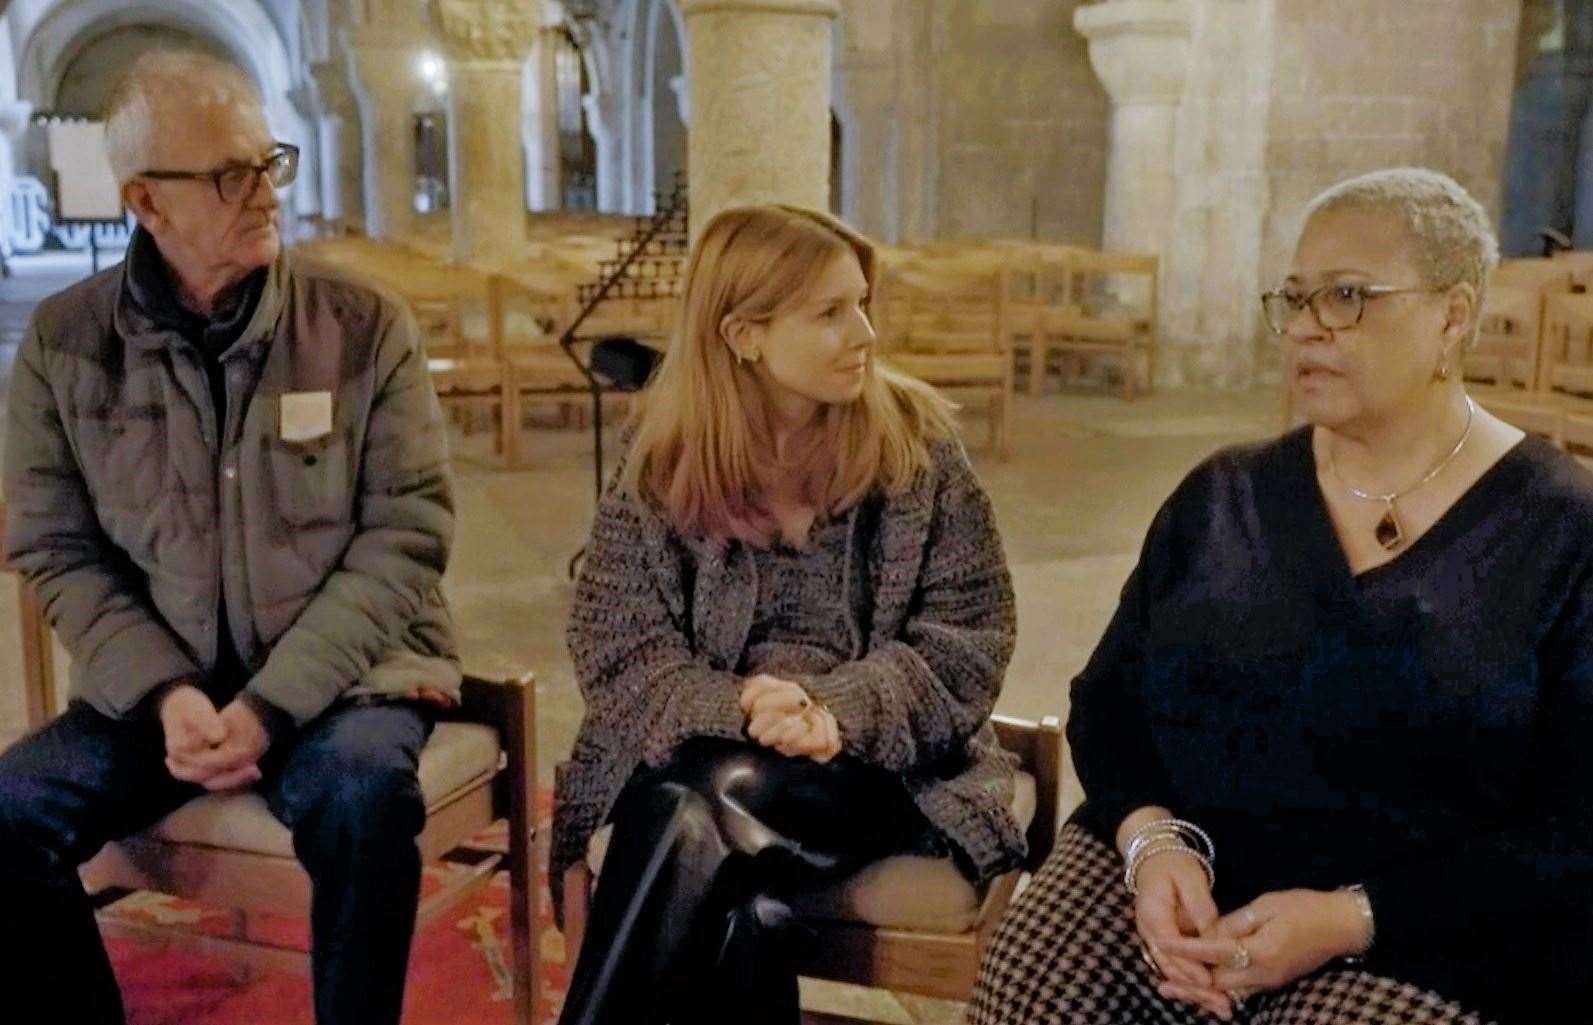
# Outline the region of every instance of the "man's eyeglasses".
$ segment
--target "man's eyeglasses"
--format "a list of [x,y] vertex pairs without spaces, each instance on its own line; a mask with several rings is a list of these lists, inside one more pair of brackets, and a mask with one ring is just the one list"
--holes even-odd
[[1325,330],[1344,330],[1357,326],[1364,315],[1366,302],[1370,299],[1401,293],[1435,293],[1444,289],[1346,283],[1332,283],[1306,293],[1298,289],[1285,287],[1262,293],[1261,300],[1264,316],[1269,329],[1276,335],[1283,335],[1290,319],[1297,313],[1309,307],[1318,324]]
[[299,148],[291,144],[277,142],[259,164],[230,163],[214,171],[200,172],[154,170],[142,172],[141,177],[157,180],[176,180],[211,181],[222,203],[236,203],[253,193],[261,176],[265,177],[273,188],[282,188],[294,182],[298,170]]

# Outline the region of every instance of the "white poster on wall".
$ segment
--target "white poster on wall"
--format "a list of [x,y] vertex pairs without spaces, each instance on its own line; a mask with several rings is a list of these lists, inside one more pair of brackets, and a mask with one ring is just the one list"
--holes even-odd
[[120,193],[106,154],[103,123],[85,120],[51,121],[48,127],[48,145],[50,164],[56,180],[56,202],[55,217],[57,221],[121,221],[124,214]]

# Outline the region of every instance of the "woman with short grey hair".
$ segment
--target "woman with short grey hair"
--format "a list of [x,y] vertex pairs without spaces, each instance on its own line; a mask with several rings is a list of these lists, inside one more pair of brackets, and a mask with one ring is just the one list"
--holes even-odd
[[1593,478],[1566,455],[1487,414],[1464,392],[1459,363],[1472,340],[1497,245],[1483,209],[1447,176],[1400,168],[1353,178],[1326,191],[1308,206],[1289,275],[1261,298],[1266,321],[1282,345],[1295,407],[1308,423],[1270,442],[1221,451],[1193,471],[1158,513],[1110,627],[1073,687],[1068,737],[1087,799],[993,940],[970,1011],[974,1023],[1198,1022],[1208,1015],[1278,1025],[1583,1021],[1593,998],[1593,596]]

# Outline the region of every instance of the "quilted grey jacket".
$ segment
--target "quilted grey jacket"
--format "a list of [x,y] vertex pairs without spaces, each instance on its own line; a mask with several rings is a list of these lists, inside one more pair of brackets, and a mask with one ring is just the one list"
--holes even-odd
[[[121,264],[45,300],[35,311],[17,357],[8,412],[3,480],[8,506],[4,553],[36,587],[48,620],[72,657],[71,695],[116,718],[124,715],[162,683],[214,667],[221,596],[235,648],[252,674],[246,688],[302,725],[344,696],[433,689],[456,695],[460,677],[451,622],[439,589],[454,530],[444,422],[429,380],[414,321],[400,301],[285,251],[270,269],[251,320],[223,357],[229,423],[218,425],[201,356],[178,332],[160,327],[129,295]],[[283,394],[331,392],[330,430],[304,440],[283,439]],[[140,231],[134,245],[152,245]]]
[[[991,507],[959,443],[938,443],[933,464],[904,495],[869,500],[850,512],[847,643],[852,660],[788,674],[828,706],[839,722],[845,752],[900,774],[919,807],[979,880],[987,879],[1017,864],[1026,849],[1022,831],[1010,812],[1017,760],[1000,749],[988,721],[1013,650],[1016,622],[1012,584]],[[639,765],[661,766],[679,743],[696,735],[745,739],[735,669],[746,645],[759,589],[755,559],[745,545],[684,539],[652,509],[612,488],[600,504],[571,615],[567,638],[586,707],[571,758],[557,769],[550,878],[556,901],[564,870],[583,856],[589,837],[606,819],[621,789]],[[806,650],[770,655],[778,667],[812,661]]]

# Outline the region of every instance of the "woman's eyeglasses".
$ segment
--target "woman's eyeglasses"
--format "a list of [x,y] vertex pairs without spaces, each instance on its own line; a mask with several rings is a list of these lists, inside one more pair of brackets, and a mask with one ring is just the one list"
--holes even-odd
[[1360,323],[1368,300],[1399,293],[1433,293],[1443,290],[1426,287],[1405,287],[1351,283],[1334,283],[1306,292],[1296,288],[1285,287],[1262,293],[1261,300],[1263,312],[1268,328],[1276,335],[1282,336],[1293,316],[1309,307],[1318,324],[1325,330],[1342,330],[1354,327]]

